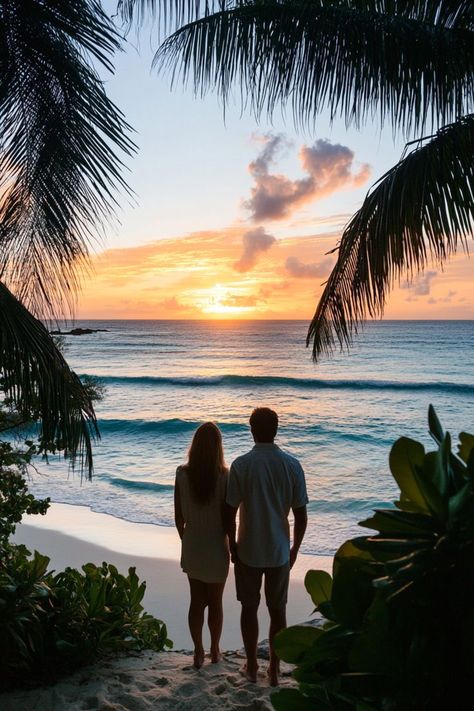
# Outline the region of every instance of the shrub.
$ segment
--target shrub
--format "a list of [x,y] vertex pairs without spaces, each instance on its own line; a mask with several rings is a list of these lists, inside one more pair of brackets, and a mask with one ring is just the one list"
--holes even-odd
[[39,500],[29,493],[25,477],[28,466],[37,449],[32,441],[26,441],[22,446],[0,441],[0,687],[38,683],[54,679],[57,675],[110,653],[148,648],[158,651],[173,645],[168,639],[166,625],[143,611],[142,602],[146,584],[139,581],[134,568],[130,568],[127,576],[122,575],[114,566],[106,563],[96,566],[90,563],[83,566],[81,571],[71,568],[59,573],[48,571],[49,558],[35,551],[33,557],[25,546],[10,544],[9,539],[24,514],[45,514],[49,506],[49,499]]
[[56,574],[47,571],[49,559],[35,551],[33,558],[24,546],[8,546],[3,549],[5,554],[0,564],[0,685],[5,686],[50,680],[62,673],[111,653],[140,650],[148,648],[158,651],[173,645],[167,638],[166,624],[144,612],[141,603],[145,590],[145,582],[140,583],[134,568],[130,568],[127,576],[120,574],[114,566],[106,563],[99,566],[88,563],[82,567],[82,572],[72,568]]
[[380,509],[359,525],[376,531],[375,535],[359,537],[344,543],[335,555],[332,578],[323,571],[309,571],[304,581],[317,609],[327,621],[321,628],[298,626],[282,631],[275,640],[277,652],[282,659],[297,665],[294,675],[299,683],[299,690],[282,690],[271,696],[275,709],[297,711],[328,709],[347,711],[418,711],[453,708],[454,698],[470,698],[474,658],[474,436],[461,432],[457,455],[452,452],[450,434],[444,432],[431,405],[428,419],[431,434],[438,446],[436,451],[426,453],[420,443],[403,437],[393,445],[390,455],[390,469],[400,489],[400,497],[394,508]]

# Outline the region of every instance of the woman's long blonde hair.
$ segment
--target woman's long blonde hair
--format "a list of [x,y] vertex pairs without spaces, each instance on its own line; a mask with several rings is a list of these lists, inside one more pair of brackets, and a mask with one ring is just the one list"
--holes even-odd
[[198,427],[194,435],[188,454],[188,460],[186,467],[190,484],[191,492],[197,502],[206,503],[212,499],[219,474],[226,470],[221,433],[218,427],[212,422],[206,422]]

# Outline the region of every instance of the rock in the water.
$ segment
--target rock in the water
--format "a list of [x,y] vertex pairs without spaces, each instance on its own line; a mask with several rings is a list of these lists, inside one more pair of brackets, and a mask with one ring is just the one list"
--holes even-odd
[[68,331],[62,331],[58,330],[54,331],[50,331],[51,335],[74,335],[76,336],[81,335],[85,335],[100,332],[107,332],[107,329],[102,329],[80,328],[75,328]]

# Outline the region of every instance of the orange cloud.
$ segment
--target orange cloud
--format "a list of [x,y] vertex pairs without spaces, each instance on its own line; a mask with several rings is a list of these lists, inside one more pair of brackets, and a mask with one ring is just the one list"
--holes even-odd
[[[235,263],[241,258],[244,235],[249,231],[243,226],[234,226],[223,230],[193,233],[176,239],[164,239],[136,247],[108,250],[95,258],[93,274],[80,296],[78,315],[82,318],[151,318],[187,319],[210,318],[311,318],[323,288],[321,284],[331,266],[326,255],[336,244],[340,234],[330,233],[314,236],[277,239],[266,251],[258,253],[258,259],[249,271],[236,272]],[[443,271],[436,267],[436,277],[428,271],[412,281],[410,289],[403,288],[404,281],[388,295],[386,318],[474,318],[474,289],[470,260],[461,253],[448,263]]]

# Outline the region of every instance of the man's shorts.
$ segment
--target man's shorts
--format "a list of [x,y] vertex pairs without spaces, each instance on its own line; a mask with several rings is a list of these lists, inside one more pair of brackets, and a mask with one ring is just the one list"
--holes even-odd
[[265,578],[264,588],[267,607],[270,609],[280,609],[285,607],[287,602],[290,570],[289,562],[281,566],[277,567],[259,568],[246,565],[240,561],[234,565],[237,598],[244,606],[258,606],[260,599],[260,592],[263,574]]

